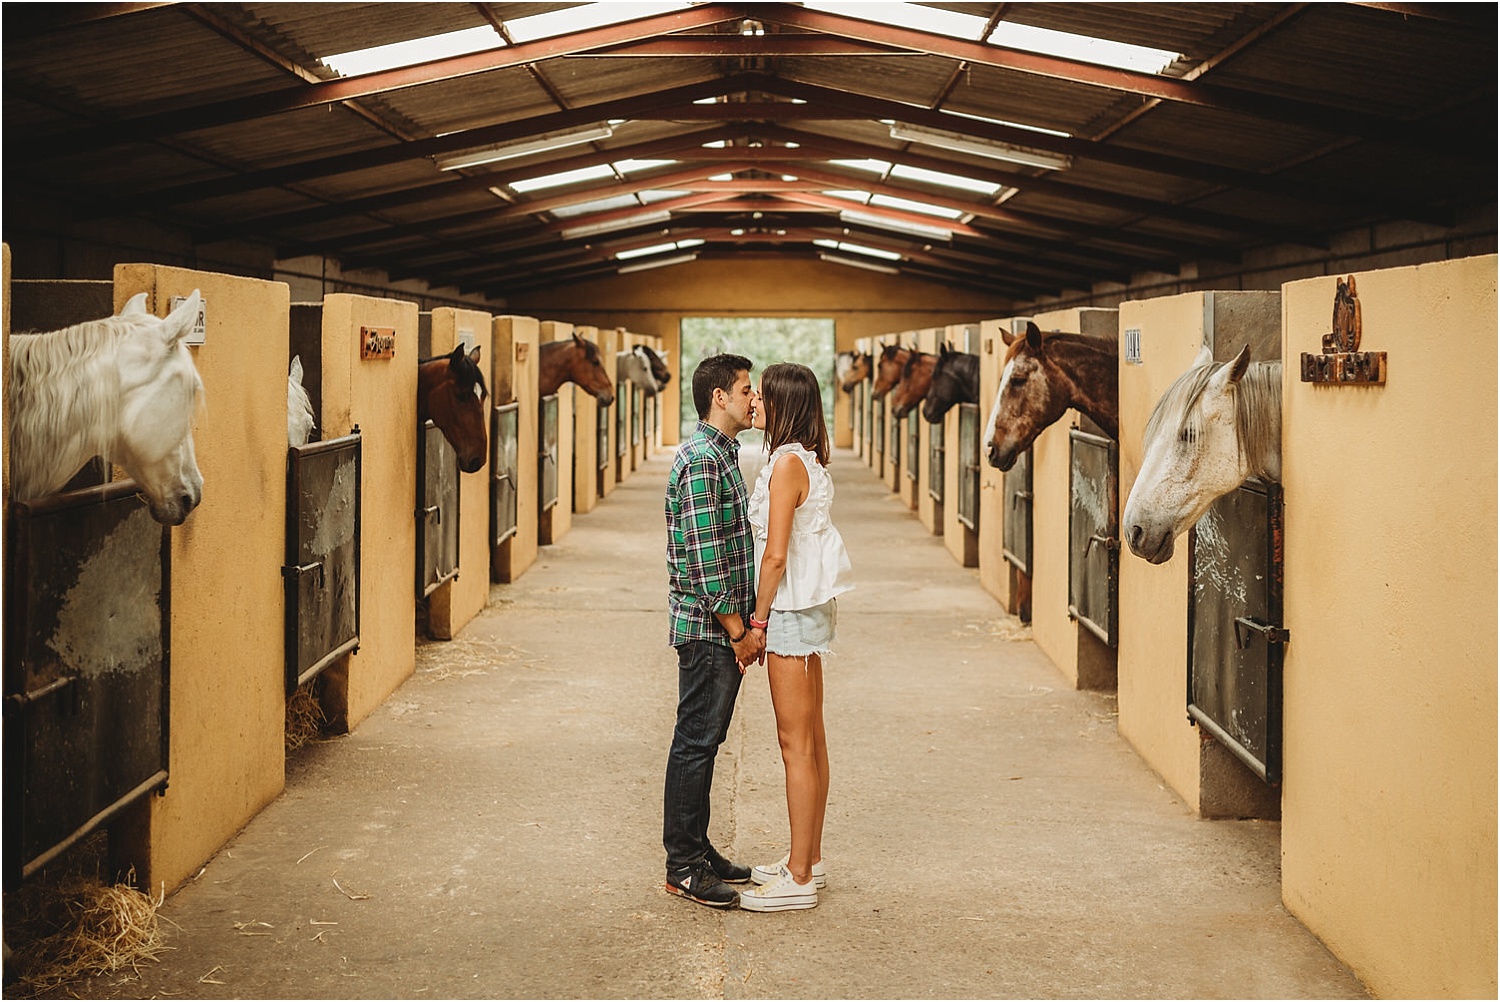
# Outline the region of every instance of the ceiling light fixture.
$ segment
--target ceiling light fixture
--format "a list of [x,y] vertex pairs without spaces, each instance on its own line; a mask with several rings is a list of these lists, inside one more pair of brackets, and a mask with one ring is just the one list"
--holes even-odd
[[669,211],[657,211],[629,216],[617,219],[597,222],[562,229],[560,235],[565,240],[594,235],[621,229],[670,221],[671,215]]
[[876,263],[872,261],[858,260],[824,252],[819,252],[818,257],[823,261],[885,274],[899,274],[899,268]]
[[571,146],[608,138],[613,135],[613,127],[606,123],[581,129],[564,130],[540,134],[528,139],[498,145],[453,156],[437,159],[437,166],[444,171],[476,166],[547,150]]
[[951,240],[953,235],[952,231],[936,226],[929,226],[917,223],[894,219],[876,214],[845,210],[839,214],[840,221],[847,224],[856,224],[876,227],[907,235],[946,241]]
[[961,133],[896,123],[890,127],[891,139],[920,143],[954,151],[1035,167],[1056,170],[1070,168],[1072,157],[1042,150],[972,137]]
[[688,263],[697,259],[698,253],[693,253],[652,260],[640,261],[617,268],[617,274],[625,274],[673,265]]

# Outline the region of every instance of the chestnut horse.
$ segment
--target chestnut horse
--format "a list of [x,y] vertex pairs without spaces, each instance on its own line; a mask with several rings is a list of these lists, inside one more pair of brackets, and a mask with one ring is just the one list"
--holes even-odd
[[1059,419],[1068,408],[1075,408],[1090,417],[1112,438],[1118,438],[1118,347],[1116,342],[1072,333],[1043,333],[1029,320],[1025,336],[1002,334],[1009,347],[995,401],[981,441],[988,444],[988,463],[1007,472],[1043,430]]
[[847,393],[852,393],[855,386],[861,381],[870,377],[872,369],[871,356],[867,353],[850,351],[840,353],[836,356],[835,374],[841,388]]
[[460,469],[465,473],[475,473],[483,467],[488,458],[487,435],[488,415],[486,406],[487,388],[479,363],[481,348],[476,346],[469,354],[459,345],[451,354],[420,362],[418,366],[418,391],[417,424],[419,431],[430,418],[454,448]]
[[608,406],[614,402],[613,385],[603,365],[598,347],[592,342],[575,334],[570,340],[543,343],[540,349],[539,376],[539,394],[545,396],[556,393],[564,383],[572,381],[596,398],[600,406]]
[[886,345],[876,363],[875,379],[871,392],[872,398],[879,399],[887,393],[899,382],[911,355],[911,350],[894,345]]
[[932,382],[934,369],[938,355],[912,350],[909,356],[899,381],[890,394],[891,415],[898,420],[903,418],[926,397]]
[[922,415],[925,420],[934,424],[941,422],[949,409],[957,403],[978,403],[980,390],[979,377],[979,357],[975,354],[954,350],[944,343],[941,348],[931,376],[931,384],[923,404]]

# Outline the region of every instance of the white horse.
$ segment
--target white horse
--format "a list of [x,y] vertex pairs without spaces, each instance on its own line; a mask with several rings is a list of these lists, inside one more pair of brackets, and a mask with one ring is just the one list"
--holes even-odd
[[1282,367],[1281,361],[1250,363],[1248,344],[1229,362],[1216,366],[1206,345],[1193,365],[1170,386],[1157,405],[1145,428],[1143,464],[1123,510],[1122,528],[1132,552],[1152,563],[1163,563],[1173,556],[1175,538],[1196,523],[1216,499],[1232,491],[1252,475],[1280,483],[1281,393]]
[[316,426],[309,396],[303,384],[304,372],[299,355],[292,358],[288,379],[287,424],[289,446],[300,446],[306,444]]
[[153,518],[164,525],[180,525],[201,501],[203,480],[196,463],[191,430],[203,385],[184,340],[200,312],[201,297],[197,289],[164,320],[147,312],[144,293],[133,297],[118,315],[49,333],[11,335],[8,391],[11,415],[8,432],[12,499],[26,503],[58,491],[86,463],[97,456],[122,467],[144,493]]
[[670,378],[670,374],[666,370],[664,353],[659,353],[644,345],[634,345],[631,350],[618,353],[616,379],[617,383],[628,379],[641,388],[646,396],[655,396]]

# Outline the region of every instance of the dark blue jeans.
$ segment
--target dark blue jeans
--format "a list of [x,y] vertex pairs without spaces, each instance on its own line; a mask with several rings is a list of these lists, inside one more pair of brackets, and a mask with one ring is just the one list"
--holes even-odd
[[677,870],[699,862],[709,848],[710,793],[717,751],[727,736],[742,678],[731,648],[707,641],[691,641],[676,648],[679,656],[679,701],[677,718],[665,776],[663,841],[669,870]]

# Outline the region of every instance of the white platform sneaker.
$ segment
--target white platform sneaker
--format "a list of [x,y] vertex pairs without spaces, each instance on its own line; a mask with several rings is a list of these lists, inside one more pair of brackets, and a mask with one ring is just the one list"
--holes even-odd
[[[781,873],[789,865],[789,853],[775,863],[758,865],[753,867],[751,873],[751,880],[758,885],[765,885],[778,879]],[[826,887],[826,872],[824,862],[820,860],[812,865],[811,872],[815,886],[820,889]]]
[[786,867],[781,867],[778,876],[771,882],[740,892],[740,906],[743,911],[776,911],[814,908],[818,902],[816,879],[806,884],[797,884]]

